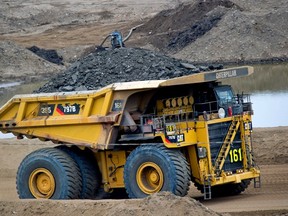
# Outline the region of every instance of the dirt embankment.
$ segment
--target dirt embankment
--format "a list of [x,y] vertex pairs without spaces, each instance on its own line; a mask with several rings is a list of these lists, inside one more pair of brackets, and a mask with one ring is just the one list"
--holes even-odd
[[[53,215],[71,216],[82,215],[89,215],[110,216],[114,215],[121,216],[125,216],[129,215],[133,216],[152,215],[174,215],[215,216],[220,215],[192,198],[187,197],[181,198],[167,192],[162,192],[143,199],[127,200],[104,200],[98,201],[86,200],[58,201],[44,200],[40,201],[22,201],[0,202],[0,211],[1,215],[23,215],[21,216],[40,215],[46,216]],[[6,206],[10,204],[10,207]]]
[[288,128],[286,127],[278,127],[276,128],[256,128],[253,134],[253,138],[254,148],[256,159],[258,164],[264,164],[268,165],[275,164],[288,164],[288,143],[287,138]]
[[144,43],[149,43],[154,47],[159,50],[179,58],[189,59],[198,62],[234,62],[238,63],[271,60],[287,60],[288,41],[287,34],[287,23],[288,15],[287,11],[288,5],[288,1],[263,1],[253,1],[225,0],[214,0],[210,1],[195,1],[194,3],[184,4],[174,9],[162,11],[149,21],[139,30],[143,32]]
[[58,65],[50,62],[38,56],[32,52],[27,49],[17,45],[14,43],[7,41],[0,41],[0,83],[9,82],[22,82],[31,83],[39,80],[46,79],[52,74],[58,73],[66,67]]

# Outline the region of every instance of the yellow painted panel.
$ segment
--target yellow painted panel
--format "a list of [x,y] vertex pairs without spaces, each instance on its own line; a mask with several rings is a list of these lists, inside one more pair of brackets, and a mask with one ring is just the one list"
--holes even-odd
[[191,146],[187,147],[187,150],[189,158],[191,172],[192,176],[196,179],[200,179],[200,173],[199,164],[197,156],[197,146],[195,145],[193,146]]
[[4,107],[3,106],[1,110],[0,111],[0,125],[2,122],[9,121],[10,121],[16,118],[17,113],[20,105],[20,103],[10,103],[12,104],[8,104],[8,106]]
[[104,101],[105,97],[101,97],[97,98],[97,100],[94,100],[93,106],[91,111],[91,115],[98,115],[96,114],[100,115],[102,110],[102,108]]
[[126,162],[126,155],[125,151],[107,151],[105,152],[106,154],[107,168],[109,183],[111,188],[120,188],[124,187],[124,172],[123,174],[124,169],[124,165]]

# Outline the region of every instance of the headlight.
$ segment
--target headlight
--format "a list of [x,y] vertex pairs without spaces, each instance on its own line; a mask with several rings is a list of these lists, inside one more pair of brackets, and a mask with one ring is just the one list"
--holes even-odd
[[223,108],[219,108],[218,113],[219,118],[224,118],[225,116],[225,110]]
[[252,131],[252,122],[247,122],[243,124],[245,125],[244,126],[245,130],[248,130]]
[[207,155],[207,149],[204,147],[198,147],[198,157],[201,159],[206,157]]

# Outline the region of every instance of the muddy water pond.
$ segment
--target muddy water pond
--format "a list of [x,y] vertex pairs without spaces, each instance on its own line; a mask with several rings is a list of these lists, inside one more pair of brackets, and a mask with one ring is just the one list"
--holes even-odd
[[[254,73],[249,77],[230,79],[222,83],[225,84],[229,84],[233,86],[235,93],[250,93],[254,111],[253,122],[254,127],[265,127],[288,126],[288,63],[283,64],[261,65],[254,65]],[[8,100],[16,94],[23,94],[30,93],[44,84],[42,83],[37,83],[21,85],[20,83],[9,83],[0,85],[0,106],[4,105]],[[0,138],[4,136],[0,133]]]
[[253,104],[254,115],[253,118],[253,123],[254,127],[269,127],[284,126],[288,126],[288,63],[283,64],[261,65],[254,65],[254,72],[251,76],[235,79],[231,79],[224,82],[223,83],[232,85],[235,93],[242,93],[242,92],[251,94],[251,101]]

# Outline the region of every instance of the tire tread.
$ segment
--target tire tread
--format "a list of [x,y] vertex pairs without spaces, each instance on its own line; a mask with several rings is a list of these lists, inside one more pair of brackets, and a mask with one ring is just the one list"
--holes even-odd
[[27,195],[24,191],[30,189],[24,188],[22,181],[22,177],[25,173],[25,170],[28,164],[35,163],[35,159],[41,159],[46,158],[51,164],[56,163],[58,167],[62,167],[64,171],[63,176],[65,176],[67,180],[64,184],[67,191],[59,197],[50,197],[53,199],[72,199],[79,198],[80,191],[81,187],[81,180],[80,171],[77,165],[71,157],[66,153],[54,148],[42,148],[44,149],[39,149],[31,153],[24,158],[19,167],[17,172],[16,183],[16,187],[19,198],[34,198]]
[[126,190],[130,198],[139,198],[131,191],[131,187],[129,185],[129,168],[130,164],[132,164],[135,157],[143,152],[156,152],[167,158],[168,162],[173,169],[173,172],[175,172],[175,177],[174,181],[175,189],[169,192],[171,192],[179,196],[183,196],[187,195],[189,188],[191,179],[190,176],[190,168],[188,163],[186,159],[182,153],[177,149],[169,149],[167,148],[163,145],[142,145],[138,147],[128,156],[124,169],[124,181],[126,186]]

